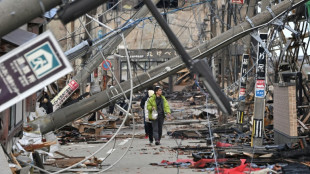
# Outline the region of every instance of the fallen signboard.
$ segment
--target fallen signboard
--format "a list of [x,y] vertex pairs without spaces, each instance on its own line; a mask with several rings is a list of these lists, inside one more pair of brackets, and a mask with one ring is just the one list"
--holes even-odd
[[48,31],[35,38],[8,53],[0,58],[0,112],[4,110],[46,86],[52,82],[69,73],[73,70],[69,62],[59,46],[57,41],[49,30]]
[[55,96],[51,102],[53,106],[53,111],[55,111],[60,108],[63,103],[64,103],[66,99],[68,99],[79,86],[79,85],[75,80],[71,80],[65,87],[64,89],[59,92],[57,96]]
[[239,4],[243,4],[244,2],[244,0],[231,0],[231,3]]

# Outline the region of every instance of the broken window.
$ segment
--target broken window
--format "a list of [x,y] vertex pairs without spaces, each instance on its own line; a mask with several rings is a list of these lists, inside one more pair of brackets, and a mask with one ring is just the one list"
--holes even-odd
[[[178,6],[178,0],[160,0],[156,5],[157,8],[177,8]],[[139,0],[137,4],[134,8],[135,9],[140,9],[144,4],[143,0]]]
[[157,3],[156,7],[157,5],[157,8],[177,8],[178,6],[178,0],[161,0]]

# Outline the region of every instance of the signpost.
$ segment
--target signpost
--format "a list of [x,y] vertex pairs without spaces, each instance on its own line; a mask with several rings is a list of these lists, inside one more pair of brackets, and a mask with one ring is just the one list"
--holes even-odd
[[102,62],[102,66],[103,70],[108,70],[112,67],[112,63],[108,60]]
[[262,133],[264,130],[264,122],[263,122],[265,110],[265,97],[266,93],[265,86],[266,88],[267,62],[267,55],[265,51],[264,46],[267,42],[268,34],[266,33],[259,33],[260,38],[264,44],[264,45],[259,42],[258,45],[257,61],[256,72],[255,96],[254,105],[254,119],[252,132],[251,141],[251,146],[262,146],[263,142]]
[[63,53],[57,41],[51,32],[49,30],[35,38],[15,49],[0,58],[0,112],[20,101],[39,90],[48,85],[52,82],[69,73],[73,70],[69,62]]

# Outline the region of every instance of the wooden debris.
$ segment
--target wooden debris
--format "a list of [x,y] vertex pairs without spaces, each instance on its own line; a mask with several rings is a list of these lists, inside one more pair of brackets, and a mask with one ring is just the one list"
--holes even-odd
[[305,118],[305,120],[304,118],[302,122],[305,124],[308,120],[310,117],[310,111]]
[[15,164],[20,168],[22,168],[18,161],[17,162],[15,155],[14,157],[13,153],[10,153],[10,155],[12,159],[12,160],[14,163]]
[[71,158],[57,159],[55,160],[53,164],[53,165],[57,167],[62,168],[68,167],[74,165],[74,164],[79,162],[83,160],[85,158],[83,157],[69,157]]
[[297,118],[298,123],[304,128],[302,129],[308,130],[308,127],[302,122],[298,119]]
[[48,147],[52,145],[57,144],[57,142],[55,141],[51,142],[46,142],[39,144],[33,144],[25,146],[24,145],[24,149],[28,151],[32,151],[32,152],[37,149],[40,149],[44,147]]

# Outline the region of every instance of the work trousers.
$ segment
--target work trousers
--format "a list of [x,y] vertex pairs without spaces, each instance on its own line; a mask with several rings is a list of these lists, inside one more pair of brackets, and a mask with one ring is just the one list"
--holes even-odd
[[153,142],[153,132],[152,123],[148,122],[146,122],[146,130],[149,137],[149,141],[152,142]]
[[155,140],[156,141],[160,141],[162,136],[162,132],[164,120],[164,116],[162,115],[158,115],[158,118],[156,120],[152,121],[153,132],[153,136]]
[[145,123],[147,123],[145,119],[145,112],[143,111],[144,124],[145,134],[149,135],[148,134],[148,130],[147,126],[149,126]]
[[[149,136],[149,141],[152,142],[153,142],[153,132],[152,123],[150,122],[146,122],[145,119],[145,115],[142,117],[144,118],[144,122],[145,134]],[[143,110],[143,114],[146,114],[144,112]]]

